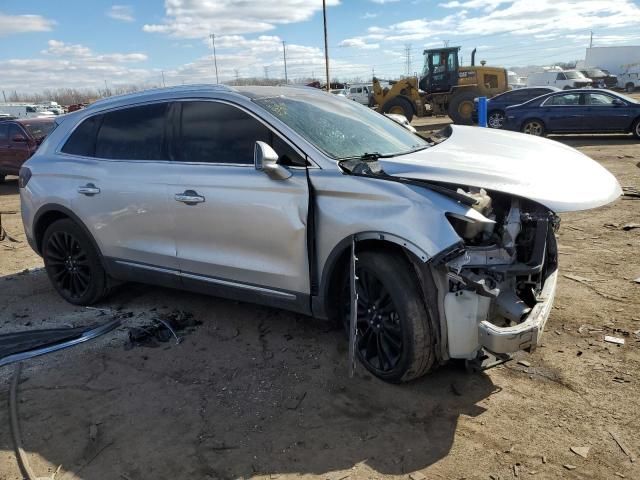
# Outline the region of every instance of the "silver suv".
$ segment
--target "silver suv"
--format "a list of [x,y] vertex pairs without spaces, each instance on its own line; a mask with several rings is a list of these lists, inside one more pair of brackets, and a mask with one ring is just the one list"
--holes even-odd
[[58,125],[20,172],[22,215],[29,243],[42,256],[53,287],[70,303],[84,305],[100,301],[116,282],[135,281],[185,289],[283,308],[348,325],[353,311],[355,352],[367,369],[384,380],[396,382],[414,379],[450,358],[476,359],[483,349],[498,354],[535,348],[550,311],[556,285],[558,257],[554,233],[560,224],[556,212],[597,207],[618,198],[621,188],[611,174],[582,153],[552,141],[509,132],[454,126],[440,138],[422,139],[384,116],[355,102],[314,89],[271,87],[228,88],[208,85],[153,90],[99,101],[86,109],[57,119]]

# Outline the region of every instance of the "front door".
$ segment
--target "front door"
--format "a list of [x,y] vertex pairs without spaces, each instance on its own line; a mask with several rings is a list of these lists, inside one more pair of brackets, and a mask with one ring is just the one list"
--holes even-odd
[[[616,97],[605,93],[587,93],[586,98],[587,110],[583,127],[585,131],[603,132],[604,131],[623,131],[629,128],[632,118],[627,104]],[[618,99],[618,103],[614,102]]]
[[[309,270],[307,254],[307,236],[308,188],[305,163],[292,147],[255,117],[235,105],[214,101],[181,101],[181,113],[175,116],[179,132],[174,147],[175,155],[180,161],[180,171],[174,178],[181,180],[173,186],[171,202],[175,218],[177,253],[183,281],[187,283],[190,279],[209,286],[214,293],[221,287],[235,289],[256,295],[256,302],[264,295],[293,300],[309,292]],[[284,165],[288,164],[293,175],[285,180],[273,180],[261,171],[255,170],[253,156],[255,143],[259,140],[271,144]]]
[[456,51],[430,52],[428,59],[429,75],[429,92],[441,92],[448,91],[458,83],[458,60]]

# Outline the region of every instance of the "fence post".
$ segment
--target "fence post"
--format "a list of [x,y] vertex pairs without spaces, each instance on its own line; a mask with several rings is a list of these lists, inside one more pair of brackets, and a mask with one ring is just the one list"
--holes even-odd
[[478,97],[478,126],[487,128],[487,97]]

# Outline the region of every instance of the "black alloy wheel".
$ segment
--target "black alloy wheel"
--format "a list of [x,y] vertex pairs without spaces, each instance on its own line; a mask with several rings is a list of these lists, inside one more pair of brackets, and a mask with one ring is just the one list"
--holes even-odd
[[359,356],[369,369],[381,374],[389,373],[396,368],[401,357],[403,348],[403,334],[399,314],[390,294],[374,273],[364,267],[358,269],[357,276],[358,307],[357,324],[358,333],[357,350]]
[[87,254],[82,248],[78,240],[71,233],[65,232],[55,232],[48,239],[44,253],[48,268],[51,273],[52,279],[60,290],[64,291],[68,295],[73,298],[80,298],[86,294],[91,282],[91,271],[88,260]]
[[43,237],[42,244],[42,253],[46,271],[51,282],[59,294],[70,303],[80,305],[89,305],[96,302],[106,295],[108,288],[107,276],[102,266],[99,255],[89,238],[79,226],[69,219],[63,219],[55,222],[48,227]]
[[[435,333],[432,327],[430,314],[425,307],[425,300],[421,292],[417,278],[410,263],[400,254],[381,251],[366,251],[358,254],[356,290],[358,294],[356,354],[362,365],[371,373],[382,380],[394,383],[410,381],[427,373],[435,363]],[[350,289],[348,278],[341,299],[343,325],[348,335],[351,315]]]

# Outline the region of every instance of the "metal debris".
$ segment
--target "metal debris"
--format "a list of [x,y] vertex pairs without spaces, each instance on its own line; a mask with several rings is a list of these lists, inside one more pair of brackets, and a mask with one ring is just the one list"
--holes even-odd
[[619,345],[624,345],[625,343],[625,339],[623,338],[605,335],[604,337],[604,341],[610,343],[616,344]]

